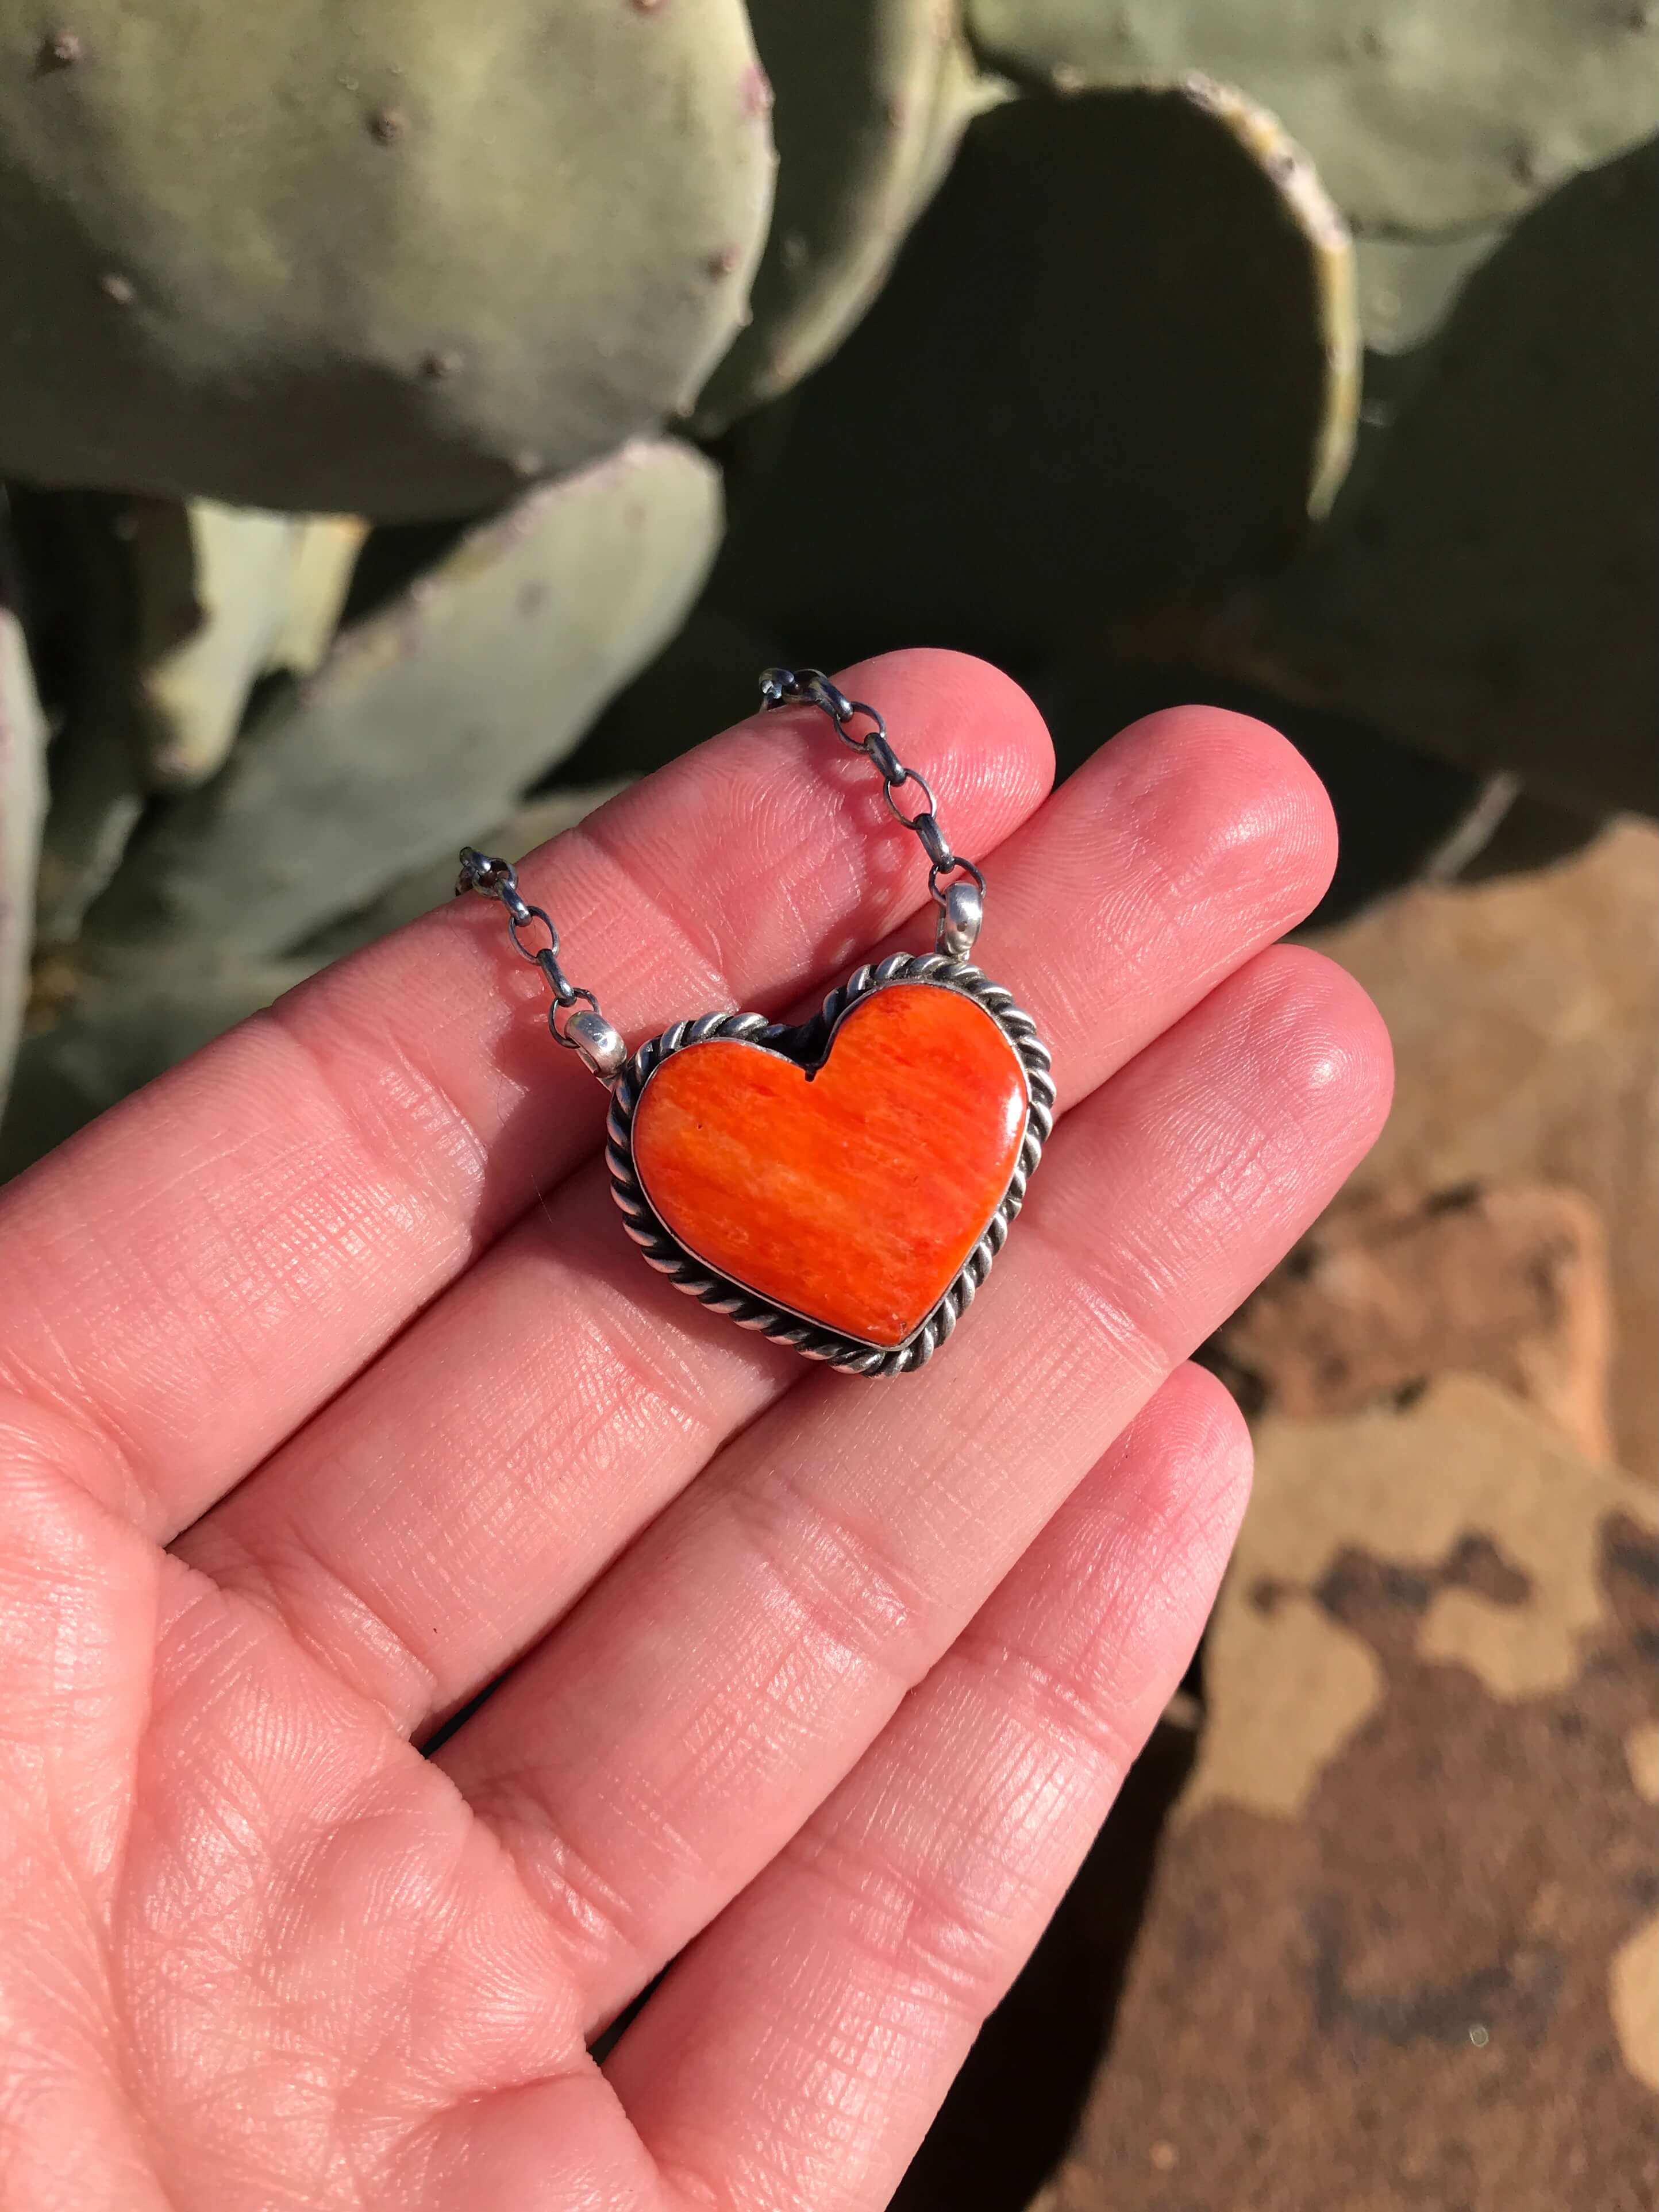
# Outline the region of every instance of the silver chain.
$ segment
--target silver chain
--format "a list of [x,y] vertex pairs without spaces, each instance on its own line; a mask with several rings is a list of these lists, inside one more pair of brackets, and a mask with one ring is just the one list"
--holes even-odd
[[[457,895],[471,890],[497,900],[507,911],[513,943],[521,957],[540,968],[555,1000],[549,1012],[549,1029],[557,1043],[578,1053],[591,1071],[608,1081],[618,1072],[627,1055],[622,1038],[601,1012],[592,990],[572,983],[559,963],[559,933],[544,908],[526,902],[519,889],[516,871],[510,862],[467,847],[460,850]],[[549,942],[539,949],[526,942],[523,933],[538,922],[545,930]]]
[[[886,804],[896,819],[916,835],[929,860],[928,888],[943,916],[950,911],[946,878],[957,874],[970,880],[977,895],[975,908],[981,917],[986,880],[976,865],[952,852],[938,820],[933,795],[923,775],[901,763],[887,737],[884,717],[867,702],[850,699],[819,669],[772,667],[763,672],[760,682],[763,711],[804,703],[814,705],[829,715],[842,743],[867,757],[882,775]],[[925,804],[914,813],[907,815],[894,799],[895,791],[915,785]],[[854,734],[849,724],[861,717],[872,726],[862,737]]]
[[[805,703],[817,707],[830,716],[843,744],[864,754],[882,775],[884,800],[896,819],[917,836],[929,862],[928,889],[939,910],[936,948],[958,962],[968,959],[982,921],[985,879],[977,865],[954,854],[939,824],[933,793],[923,775],[901,763],[887,738],[884,720],[872,706],[848,698],[820,670],[775,668],[765,671],[760,683],[763,711]],[[473,891],[499,902],[507,912],[512,940],[520,956],[540,969],[554,996],[548,1024],[556,1042],[578,1054],[591,1071],[608,1084],[614,1081],[627,1060],[626,1043],[602,1012],[592,990],[571,983],[559,960],[559,933],[546,910],[523,899],[513,864],[467,846],[460,852],[457,894]],[[915,813],[906,814],[893,794],[914,784],[924,803]],[[537,923],[545,931],[548,942],[538,949],[523,934]],[[854,735],[849,726],[861,717],[872,725],[865,736]]]

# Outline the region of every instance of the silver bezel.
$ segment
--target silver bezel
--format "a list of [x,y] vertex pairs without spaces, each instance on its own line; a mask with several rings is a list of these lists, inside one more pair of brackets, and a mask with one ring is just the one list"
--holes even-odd
[[[678,1023],[638,1048],[615,1082],[608,1127],[607,1157],[613,1191],[628,1231],[648,1263],[686,1294],[744,1328],[847,1372],[881,1377],[916,1370],[944,1344],[987,1276],[1019,1209],[1052,1127],[1054,1097],[1049,1053],[1011,994],[977,969],[937,954],[896,956],[860,969],[827,998],[819,1016],[793,1029],[753,1012],[715,1013]],[[632,1121],[643,1085],[662,1060],[689,1045],[714,1038],[739,1039],[771,1049],[805,1068],[821,1063],[842,1018],[858,1001],[891,984],[923,982],[958,992],[984,1008],[1007,1036],[1024,1068],[1027,1091],[1026,1121],[1019,1154],[1004,1197],[954,1281],[925,1322],[898,1346],[883,1347],[848,1337],[774,1304],[715,1271],[676,1238],[651,1206],[636,1170],[632,1152]]]

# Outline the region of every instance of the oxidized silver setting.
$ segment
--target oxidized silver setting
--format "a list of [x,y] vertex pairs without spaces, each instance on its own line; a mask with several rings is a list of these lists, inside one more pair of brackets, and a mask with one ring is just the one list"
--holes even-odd
[[[858,970],[810,1023],[790,1028],[756,1013],[712,1014],[678,1024],[644,1044],[631,1056],[590,988],[573,983],[561,965],[559,933],[546,909],[525,901],[511,862],[464,847],[456,890],[479,893],[503,905],[516,951],[541,969],[553,996],[547,1018],[551,1034],[612,1091],[607,1152],[613,1191],[629,1233],[650,1264],[685,1293],[744,1327],[849,1373],[884,1376],[922,1367],[948,1336],[989,1273],[1051,1131],[1054,1098],[1049,1058],[1030,1017],[969,961],[983,922],[986,880],[977,864],[954,853],[938,819],[926,777],[898,759],[877,708],[848,697],[820,670],[776,668],[763,672],[760,686],[763,710],[808,704],[828,715],[841,742],[863,755],[881,775],[885,805],[920,842],[928,861],[927,888],[939,912],[933,954],[895,957]],[[850,1338],[767,1301],[710,1266],[678,1241],[653,1208],[633,1160],[632,1130],[641,1093],[655,1067],[685,1046],[716,1038],[740,1040],[777,1053],[810,1073],[822,1064],[838,1023],[853,1006],[872,993],[898,982],[929,984],[970,997],[999,1024],[1024,1072],[1028,1106],[1020,1150],[1005,1194],[958,1274],[931,1314],[901,1345],[890,1347]],[[908,815],[894,794],[913,785],[921,804]],[[538,927],[548,941],[538,947],[525,935]],[[852,733],[859,719],[871,724],[864,737]]]
[[[683,1292],[743,1327],[848,1373],[876,1377],[920,1370],[950,1335],[987,1277],[1019,1210],[1052,1127],[1054,1098],[1050,1056],[1030,1019],[1007,992],[975,967],[937,953],[896,956],[860,969],[826,1000],[819,1016],[793,1029],[753,1012],[714,1013],[677,1024],[641,1046],[613,1080],[606,1156],[614,1194],[629,1233],[649,1264]],[[1006,1036],[1024,1070],[1028,1097],[1025,1127],[1018,1158],[1003,1199],[954,1281],[927,1319],[899,1346],[882,1347],[848,1337],[783,1310],[712,1269],[676,1238],[652,1207],[634,1164],[631,1134],[635,1111],[646,1081],[663,1060],[689,1045],[713,1038],[742,1039],[773,1049],[808,1068],[822,1061],[838,1022],[858,1001],[890,985],[919,981],[957,991],[984,1008]]]

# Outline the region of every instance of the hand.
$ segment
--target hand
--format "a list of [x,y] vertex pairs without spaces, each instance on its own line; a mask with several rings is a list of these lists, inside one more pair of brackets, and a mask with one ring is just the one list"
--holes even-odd
[[[1272,945],[1319,897],[1334,859],[1324,794],[1292,749],[1258,723],[1208,708],[1160,714],[1121,736],[1050,799],[1048,740],[1024,696],[977,662],[915,652],[854,671],[991,878],[984,957],[1052,1042],[1063,1115],[1013,1238],[952,1345],[921,1375],[875,1384],[822,1371],[714,1318],[652,1275],[621,1231],[600,1165],[604,1092],[545,1037],[541,985],[483,901],[458,902],[331,969],[102,1118],[0,1200],[0,2197],[12,2212],[871,2212],[885,2203],[976,2030],[1036,1940],[1195,1644],[1244,1501],[1249,1448],[1231,1402],[1184,1358],[1282,1254],[1362,1156],[1386,1110],[1387,1041],[1358,988],[1312,952]],[[689,1012],[812,999],[879,944],[928,945],[915,859],[856,762],[808,709],[746,723],[635,787],[525,865],[525,891],[557,917],[570,969],[633,1039]],[[674,1961],[602,2068],[586,2045]],[[504,1673],[505,1682],[428,1759],[413,1747]]]

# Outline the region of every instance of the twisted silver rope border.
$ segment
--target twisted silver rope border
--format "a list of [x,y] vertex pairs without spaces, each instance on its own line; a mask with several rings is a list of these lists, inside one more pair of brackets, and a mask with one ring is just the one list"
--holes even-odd
[[[826,999],[819,1017],[797,1031],[755,1012],[717,1013],[677,1024],[641,1046],[616,1079],[608,1122],[607,1160],[613,1193],[629,1234],[650,1265],[686,1294],[748,1329],[848,1372],[880,1377],[916,1370],[945,1343],[987,1277],[1017,1214],[1052,1127],[1055,1097],[1049,1055],[1028,1014],[978,969],[936,954],[894,956],[861,968]],[[1029,1102],[1021,1150],[1004,1198],[953,1282],[926,1321],[902,1345],[885,1350],[846,1337],[772,1304],[708,1267],[677,1239],[652,1207],[633,1164],[630,1130],[645,1079],[664,1059],[689,1045],[712,1038],[735,1038],[781,1046],[785,1039],[809,1066],[820,1054],[836,1024],[854,1004],[886,984],[919,981],[951,988],[972,1000],[990,1014],[1011,1042],[1026,1073]]]

